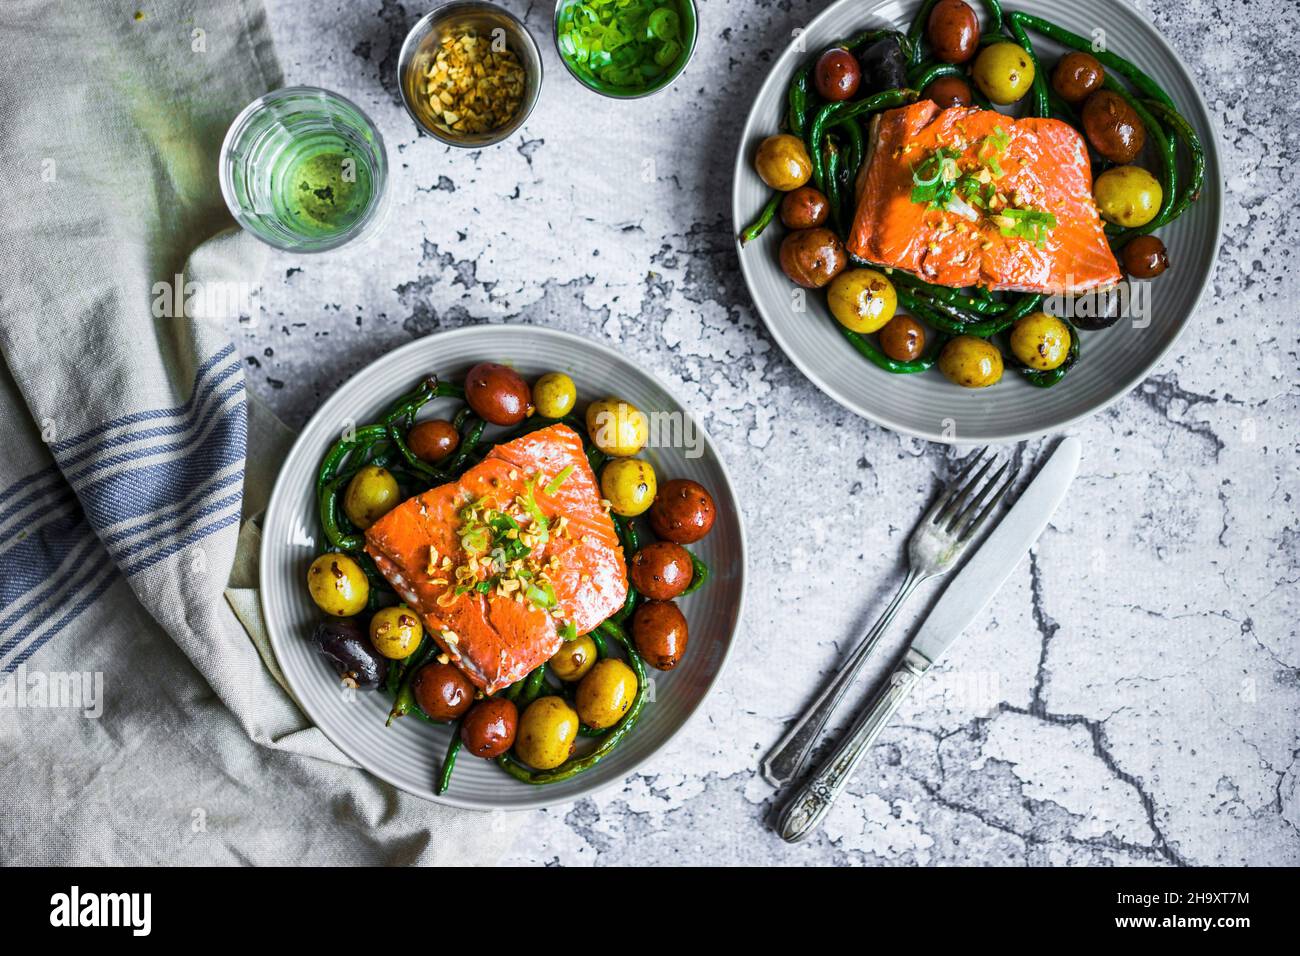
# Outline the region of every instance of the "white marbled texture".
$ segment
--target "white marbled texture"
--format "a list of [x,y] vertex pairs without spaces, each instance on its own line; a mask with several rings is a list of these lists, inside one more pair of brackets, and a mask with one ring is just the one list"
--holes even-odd
[[[736,477],[750,533],[752,590],[734,661],[690,726],[627,783],[573,805],[533,813],[507,861],[552,864],[1135,864],[1300,864],[1300,787],[1297,778],[1300,655],[1296,627],[1300,551],[1296,302],[1300,280],[1287,258],[1296,244],[1289,166],[1300,159],[1300,137],[1282,106],[1285,80],[1300,64],[1275,38],[1300,32],[1300,8],[1291,0],[1155,0],[1140,4],[1196,74],[1219,129],[1228,191],[1225,242],[1202,310],[1161,368],[1109,411],[1073,429],[1086,447],[1076,488],[1035,549],[942,666],[933,683],[905,705],[815,839],[787,847],[766,827],[774,793],[757,775],[758,760],[901,578],[904,539],[955,453],[871,426],[824,397],[776,349],[755,313],[735,264],[729,210],[731,160],[748,102],[778,48],[824,3],[705,0],[697,57],[670,92],[627,104],[589,95],[566,74],[549,41],[552,5],[506,0],[541,39],[547,75],[537,109],[524,129],[498,148],[464,153],[418,135],[398,103],[394,74],[398,45],[422,4],[267,0],[286,82],[328,86],[357,101],[379,123],[393,159],[392,220],[378,246],[313,257],[274,255],[257,311],[233,330],[252,386],[288,421],[300,424],[327,393],[358,368],[414,336],[474,322],[546,324],[608,340],[670,383],[706,421]],[[807,474],[816,472],[822,494],[802,494]],[[908,630],[896,625],[888,639],[894,651]]]

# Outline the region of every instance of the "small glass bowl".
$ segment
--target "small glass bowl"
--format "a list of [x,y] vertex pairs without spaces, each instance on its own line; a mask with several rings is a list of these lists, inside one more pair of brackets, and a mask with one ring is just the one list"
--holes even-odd
[[[347,98],[317,87],[299,86],[277,89],[253,101],[234,119],[225,136],[219,158],[219,182],[223,197],[233,217],[254,236],[280,250],[303,253],[322,252],[374,235],[382,225],[386,208],[388,165],[382,136],[366,114]],[[355,205],[337,225],[312,216],[305,205],[295,208],[292,178],[309,174],[320,178],[323,190],[337,186],[342,194],[359,182],[363,191],[347,201]],[[318,200],[315,213],[333,209],[334,192]],[[304,172],[304,163],[324,159],[310,167],[310,173]],[[337,170],[331,157],[341,157]]]
[[636,99],[653,95],[671,86],[685,69],[693,57],[698,37],[698,14],[694,0],[677,0],[686,34],[684,38],[683,49],[674,68],[660,79],[656,85],[641,90],[631,91],[607,85],[595,77],[576,69],[565,56],[560,46],[560,35],[559,28],[561,13],[565,5],[565,0],[556,0],[553,30],[553,36],[558,56],[570,74],[585,87],[607,97],[617,99]]
[[[443,142],[458,147],[479,148],[496,144],[506,139],[526,122],[538,99],[543,73],[540,52],[532,35],[517,17],[493,3],[469,0],[440,6],[424,16],[410,30],[400,50],[397,71],[402,100],[408,113],[421,129]],[[507,44],[518,58],[525,71],[525,85],[522,102],[514,118],[507,124],[485,133],[457,135],[435,126],[424,97],[418,94],[415,83],[424,75],[424,65],[447,33],[470,28],[482,35],[491,35],[495,29],[504,31]]]

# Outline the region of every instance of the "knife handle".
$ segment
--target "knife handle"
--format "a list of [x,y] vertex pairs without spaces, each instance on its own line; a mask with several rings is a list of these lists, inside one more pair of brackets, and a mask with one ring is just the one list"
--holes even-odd
[[818,769],[796,792],[783,811],[778,824],[778,831],[786,842],[797,842],[808,836],[819,824],[846,786],[855,768],[875,741],[910,690],[929,667],[931,662],[916,650],[909,648],[901,663],[855,723],[844,739]]

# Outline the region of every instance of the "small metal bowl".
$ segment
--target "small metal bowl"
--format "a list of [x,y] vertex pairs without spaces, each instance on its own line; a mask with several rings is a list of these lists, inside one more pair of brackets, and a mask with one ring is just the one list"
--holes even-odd
[[[400,50],[397,68],[402,101],[409,115],[421,129],[448,145],[469,148],[480,148],[502,142],[525,123],[537,102],[543,74],[540,52],[532,35],[519,19],[496,4],[479,0],[444,4],[426,14],[410,30]],[[424,98],[418,94],[415,83],[423,76],[423,67],[446,33],[471,28],[482,35],[491,35],[494,30],[504,30],[508,45],[518,58],[525,71],[525,85],[522,102],[514,118],[505,125],[484,133],[458,135],[435,126]]]

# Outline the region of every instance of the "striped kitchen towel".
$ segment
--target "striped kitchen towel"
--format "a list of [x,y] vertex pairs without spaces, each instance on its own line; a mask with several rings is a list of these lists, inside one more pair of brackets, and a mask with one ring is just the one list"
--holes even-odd
[[0,769],[7,782],[0,800],[0,863],[489,863],[506,849],[516,824],[500,817],[443,808],[406,796],[355,768],[301,713],[269,662],[251,589],[256,583],[253,525],[285,449],[287,430],[247,395],[241,361],[227,334],[259,279],[265,253],[251,237],[233,230],[217,186],[217,156],[225,128],[246,103],[281,82],[259,0],[96,3],[7,0],[0,15],[0,46],[8,57],[0,79],[0,167],[6,171],[6,223],[0,235]]

